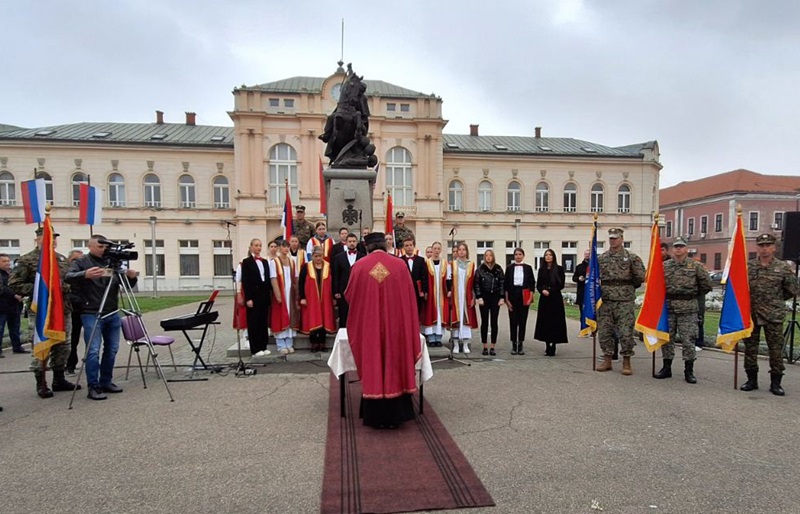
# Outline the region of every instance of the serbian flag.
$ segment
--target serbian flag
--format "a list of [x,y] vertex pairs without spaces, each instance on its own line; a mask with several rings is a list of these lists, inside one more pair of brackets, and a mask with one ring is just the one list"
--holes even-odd
[[393,203],[391,194],[387,193],[385,221],[385,225],[384,234],[391,234],[394,238],[393,217]]
[[79,186],[80,205],[79,203],[79,224],[97,225],[101,223],[102,217],[102,192],[98,187],[90,185],[82,182]]
[[26,224],[35,223],[42,223],[45,218],[45,210],[46,200],[45,183],[44,179],[33,179],[35,180],[21,181],[22,200]]
[[597,311],[602,303],[600,277],[599,265],[597,257],[597,217],[595,214],[592,230],[590,256],[585,285],[582,312],[580,335],[585,336],[590,335],[597,330]]
[[636,321],[635,326],[644,336],[643,340],[648,351],[653,352],[669,341],[668,311],[666,300],[666,289],[663,263],[660,251],[661,244],[658,223],[658,216],[657,212],[654,216],[650,242],[650,254],[646,277],[646,289],[643,304]]
[[320,214],[327,217],[327,194],[325,182],[323,174],[323,164],[321,158],[318,158],[319,162],[319,173],[320,195]]
[[750,336],[753,329],[753,323],[751,313],[746,246],[741,213],[738,211],[736,228],[731,240],[721,283],[725,285],[725,290],[716,344],[721,347],[727,352],[731,352],[739,341]]
[[293,234],[293,213],[290,193],[288,183],[285,185],[285,203],[281,221],[281,225],[283,228],[283,238],[288,241]]
[[49,215],[44,218],[43,236],[38,267],[35,279],[31,309],[35,314],[35,322],[33,340],[33,356],[40,360],[46,360],[52,346],[66,340],[64,310],[59,267],[54,245],[53,231]]

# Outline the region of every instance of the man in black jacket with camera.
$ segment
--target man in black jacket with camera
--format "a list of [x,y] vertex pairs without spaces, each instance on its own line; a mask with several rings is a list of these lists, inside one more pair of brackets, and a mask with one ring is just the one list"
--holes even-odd
[[[121,325],[121,319],[118,313],[119,282],[120,278],[113,268],[120,263],[111,261],[105,254],[107,246],[105,237],[97,234],[91,237],[88,243],[89,253],[71,263],[66,279],[82,299],[82,312],[81,317],[84,333],[84,339],[88,349],[85,367],[89,392],[87,397],[93,400],[103,400],[107,398],[106,393],[121,393],[123,389],[112,382],[114,364],[119,345]],[[137,272],[129,269],[124,272],[132,287],[137,283]],[[111,283],[105,303],[101,305],[103,297],[110,281]],[[102,363],[100,356],[101,344],[103,348]]]

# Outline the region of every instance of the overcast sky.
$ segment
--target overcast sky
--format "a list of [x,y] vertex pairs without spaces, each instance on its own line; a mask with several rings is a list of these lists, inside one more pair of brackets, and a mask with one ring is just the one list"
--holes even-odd
[[543,136],[577,138],[613,147],[658,139],[664,166],[661,187],[739,168],[770,174],[799,174],[795,154],[800,135],[800,29],[800,2],[792,0],[762,2],[738,0],[634,0],[420,1],[386,2],[237,0],[219,1],[136,0],[88,1],[0,2],[3,41],[0,58],[0,123],[32,127],[88,121],[152,122],[156,108],[164,111],[167,122],[182,122],[186,111],[196,111],[200,124],[231,125],[232,89],[242,84],[253,85],[299,75],[325,77],[334,72],[341,52],[341,18],[345,18],[344,58],[360,75],[443,97],[447,133],[469,133],[469,123],[479,123],[481,135],[533,135],[535,126],[543,126]]

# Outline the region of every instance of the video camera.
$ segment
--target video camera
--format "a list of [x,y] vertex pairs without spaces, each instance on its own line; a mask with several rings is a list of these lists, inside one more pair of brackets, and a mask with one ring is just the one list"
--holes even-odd
[[116,242],[105,239],[100,239],[97,243],[105,245],[103,256],[112,262],[130,261],[134,261],[138,259],[138,252],[130,250],[136,245],[131,242],[126,243]]

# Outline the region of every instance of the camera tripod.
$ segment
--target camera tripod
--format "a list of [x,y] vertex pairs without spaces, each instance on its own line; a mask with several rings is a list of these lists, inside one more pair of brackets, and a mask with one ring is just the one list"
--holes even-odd
[[[111,273],[95,318],[95,322],[89,337],[88,341],[82,362],[76,381],[76,389],[73,390],[68,409],[72,409],[76,391],[81,379],[87,360],[90,346],[100,321],[117,315],[121,312],[128,316],[132,316],[136,318],[135,322],[139,324],[143,335],[142,339],[135,342],[134,348],[137,353],[137,359],[141,368],[141,362],[138,354],[140,345],[146,345],[151,359],[164,384],[171,401],[175,401],[170,391],[156,352],[146,327],[142,319],[142,314],[126,274],[126,270],[122,269],[121,263],[113,263],[106,268]],[[103,314],[104,308],[108,299],[110,291],[115,280],[119,280],[119,285],[123,295],[123,306],[127,303],[128,309],[118,308],[109,313]]]
[[[787,325],[784,332],[784,340],[783,353],[789,363],[796,363],[800,358],[800,354],[796,355],[794,353],[795,337],[795,332],[800,330],[800,323],[797,319],[797,295],[794,295],[792,303],[792,314],[790,322]],[[800,255],[795,261],[795,274],[796,280],[800,275]]]

